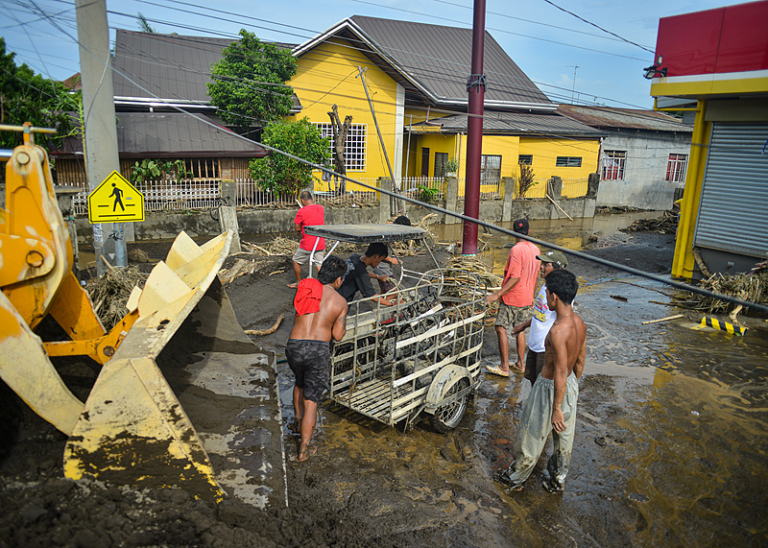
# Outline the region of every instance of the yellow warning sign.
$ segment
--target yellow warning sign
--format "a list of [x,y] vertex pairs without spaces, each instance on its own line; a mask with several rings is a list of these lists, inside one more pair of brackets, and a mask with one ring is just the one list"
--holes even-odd
[[103,182],[88,195],[88,208],[89,222],[93,224],[98,223],[139,222],[144,221],[144,196],[126,179],[116,171],[113,171]]

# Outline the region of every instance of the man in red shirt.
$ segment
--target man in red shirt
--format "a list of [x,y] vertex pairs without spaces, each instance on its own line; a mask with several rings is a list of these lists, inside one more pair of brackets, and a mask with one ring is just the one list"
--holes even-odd
[[[520,238],[515,238],[516,243],[511,249],[505,269],[501,290],[487,296],[486,300],[489,304],[500,299],[498,315],[495,325],[501,360],[500,366],[494,367],[487,366],[486,370],[491,373],[505,377],[510,375],[508,330],[529,320],[530,308],[533,303],[535,287],[540,264],[537,255],[541,252],[537,246]],[[514,366],[522,373],[525,369],[524,355],[525,345],[525,331],[521,330],[516,336],[518,360]],[[529,235],[529,225],[527,220],[519,219],[514,222],[513,231],[523,235]]]
[[[322,205],[314,204],[311,192],[307,191],[303,191],[300,196],[302,206],[298,211],[294,220],[294,228],[296,232],[301,232],[302,237],[298,248],[293,257],[293,267],[296,279],[295,283],[287,284],[291,288],[297,288],[301,278],[302,265],[308,264],[313,248],[315,249],[314,260],[318,269],[324,258],[325,240],[322,238],[306,235],[303,227],[324,224],[324,209]],[[317,240],[317,247],[314,246]]]

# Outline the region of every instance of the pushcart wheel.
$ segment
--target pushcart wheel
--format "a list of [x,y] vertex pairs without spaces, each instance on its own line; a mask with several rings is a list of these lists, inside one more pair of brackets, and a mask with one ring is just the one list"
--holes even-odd
[[[431,418],[431,423],[435,430],[440,433],[446,433],[456,428],[460,423],[466,411],[468,402],[469,394],[466,394],[461,398],[438,408]],[[448,398],[468,387],[469,383],[468,379],[462,378],[451,386],[445,395]]]

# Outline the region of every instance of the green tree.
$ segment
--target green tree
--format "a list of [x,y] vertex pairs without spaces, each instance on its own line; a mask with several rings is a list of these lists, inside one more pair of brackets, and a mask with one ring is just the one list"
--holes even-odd
[[[315,164],[324,164],[330,157],[330,140],[322,137],[319,129],[305,118],[295,122],[274,122],[268,125],[263,134],[262,143],[292,154]],[[267,157],[251,160],[249,165],[252,176],[263,190],[279,193],[295,193],[313,182],[312,167],[277,153],[273,153]]]
[[252,120],[267,122],[278,120],[288,115],[292,106],[293,88],[283,85],[295,75],[297,64],[289,49],[283,48],[273,44],[261,42],[254,34],[242,29],[240,33],[241,39],[232,43],[223,50],[222,59],[211,66],[212,82],[208,84],[208,92],[214,105],[220,109],[220,116],[226,123],[238,127],[248,127]]
[[146,17],[140,12],[138,12],[137,20],[137,24],[141,32],[146,33],[156,33],[156,31],[150,24]]
[[[80,92],[73,93],[60,83],[35,74],[33,70],[25,64],[17,66],[14,59],[15,53],[6,53],[4,39],[0,36],[0,123],[11,125],[22,125],[25,121],[39,127],[54,127],[59,131],[56,136],[35,135],[35,142],[42,145],[50,143],[57,147],[65,136],[72,134],[76,125],[76,115],[80,100]],[[21,144],[23,140],[22,133],[2,131],[0,135],[0,148],[12,148]]]

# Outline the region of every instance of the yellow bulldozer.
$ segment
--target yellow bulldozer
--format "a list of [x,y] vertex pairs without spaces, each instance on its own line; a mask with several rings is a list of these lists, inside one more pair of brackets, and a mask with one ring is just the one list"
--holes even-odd
[[[24,144],[15,148],[6,165],[5,207],[0,210],[0,378],[37,414],[68,436],[63,457],[64,476],[77,480],[87,474],[102,480],[142,487],[179,486],[200,497],[218,500],[232,494],[259,507],[285,504],[285,468],[281,441],[278,391],[271,356],[258,350],[242,330],[217,274],[227,256],[232,236],[228,231],[200,246],[182,231],[175,240],[165,261],[159,262],[151,272],[142,291],[134,287],[123,319],[107,333],[95,313],[90,299],[72,271],[73,251],[67,227],[57,204],[46,150],[34,144],[35,127],[24,125]],[[85,403],[75,397],[54,365],[60,356],[84,356],[100,364],[101,369]],[[48,316],[66,332],[68,340],[43,341],[35,331]]]

